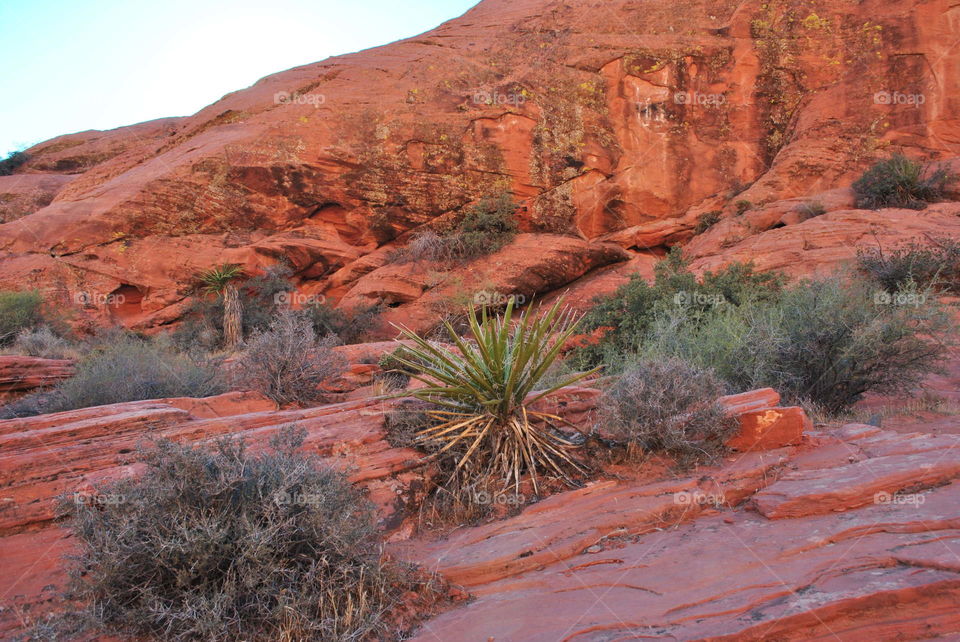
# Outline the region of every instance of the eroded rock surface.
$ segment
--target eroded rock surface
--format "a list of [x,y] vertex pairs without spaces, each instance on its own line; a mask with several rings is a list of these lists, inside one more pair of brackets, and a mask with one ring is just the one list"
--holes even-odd
[[[354,300],[382,296],[398,307],[391,314],[414,322],[450,290],[384,267],[391,250],[405,244],[419,226],[446,222],[484,195],[508,191],[521,202],[521,230],[616,244],[636,259],[692,239],[705,267],[731,259],[761,258],[764,265],[806,274],[808,265],[850,254],[850,239],[866,242],[871,228],[926,232],[919,219],[904,225],[902,212],[853,212],[849,184],[874,159],[896,150],[941,161],[957,157],[957,49],[953,29],[959,9],[947,0],[857,3],[728,1],[558,3],[551,0],[484,0],[466,14],[412,39],[283,71],[227,96],[192,116],[160,120],[106,132],[86,132],[60,137],[29,149],[30,161],[0,183],[0,246],[0,287],[38,287],[52,300],[125,301],[121,304],[84,307],[84,315],[143,329],[157,329],[180,318],[194,274],[226,260],[255,271],[287,257],[304,292]],[[569,269],[543,280],[541,257],[518,244],[511,269],[529,296],[569,285],[560,275],[588,280],[574,285],[581,292],[605,292],[612,271],[581,247],[572,259],[588,272]],[[794,210],[807,201],[820,200],[828,211],[823,230]],[[697,221],[707,211],[721,216],[716,232],[696,239]]]
[[505,523],[460,530],[444,541],[406,544],[408,558],[432,567],[467,586],[476,599],[427,622],[416,639],[559,640],[683,639],[694,640],[926,639],[960,632],[955,609],[960,597],[960,488],[953,460],[960,438],[950,435],[930,441],[925,434],[905,435],[850,425],[841,430],[811,434],[803,447],[763,454],[748,453],[707,475],[650,485],[600,484],[545,500]]

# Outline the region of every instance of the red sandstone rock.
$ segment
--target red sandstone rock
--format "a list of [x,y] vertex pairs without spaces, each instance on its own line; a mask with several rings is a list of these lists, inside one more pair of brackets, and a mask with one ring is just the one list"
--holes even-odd
[[[955,633],[959,628],[953,605],[960,596],[960,485],[943,483],[960,475],[955,466],[935,464],[938,474],[920,473],[914,454],[925,440],[862,426],[849,426],[829,434],[814,434],[802,449],[750,454],[738,461],[740,475],[713,473],[713,480],[690,478],[667,484],[625,484],[568,493],[547,499],[507,522],[460,530],[444,541],[404,544],[405,556],[467,584],[476,599],[427,622],[416,639],[482,639],[567,640],[648,637],[694,640],[835,639],[921,639]],[[781,496],[794,487],[795,506],[807,508],[790,519],[767,519],[788,516],[746,512],[738,504],[760,488],[746,507]],[[837,465],[841,457],[870,450],[902,454],[870,456],[856,467],[876,463],[878,473],[866,481]],[[672,490],[691,510],[687,514],[632,510]],[[889,481],[913,475],[916,484],[908,494],[894,494],[897,484],[875,485],[884,470]],[[586,538],[589,523],[625,525],[610,538]],[[590,511],[593,501],[609,492],[610,522]],[[626,534],[643,531],[642,521],[667,518],[669,522],[636,538]],[[874,502],[870,493],[879,486],[891,489],[890,499]],[[726,499],[719,514],[709,508],[714,497]],[[924,452],[930,463],[945,443]],[[567,541],[573,533],[583,533],[584,539]]]
[[812,422],[801,407],[790,407],[788,408],[768,408],[743,412],[737,415],[740,427],[740,432],[727,443],[728,447],[741,452],[756,450],[767,450],[792,445],[798,445],[801,441],[803,434],[813,428]]
[[22,393],[31,391],[38,388],[48,387],[75,374],[72,360],[47,359],[25,356],[5,356],[0,356],[0,395],[9,397],[11,393]]
[[[923,221],[930,213],[850,212],[849,184],[872,159],[893,149],[948,159],[955,154],[954,69],[960,56],[949,26],[953,9],[946,0],[820,6],[808,16],[791,6],[753,1],[728,6],[696,1],[640,9],[628,0],[558,7],[547,0],[485,0],[465,15],[416,38],[282,72],[227,96],[193,116],[61,137],[28,149],[33,159],[0,185],[9,207],[26,213],[55,195],[53,203],[0,227],[0,287],[39,286],[48,297],[65,306],[79,293],[125,295],[125,305],[85,308],[82,314],[139,328],[159,328],[183,314],[186,286],[194,273],[226,260],[254,271],[287,256],[295,266],[297,283],[305,292],[370,298],[380,292],[404,307],[422,308],[422,283],[401,272],[358,283],[382,266],[392,248],[420,225],[449,218],[485,194],[508,189],[524,204],[519,217],[525,232],[559,231],[589,240],[611,238],[626,247],[658,253],[687,239],[700,213],[719,209],[724,221],[691,242],[703,268],[742,258],[803,275],[851,256],[856,243],[869,243],[871,226],[899,238],[941,228],[945,220]],[[907,77],[926,98],[920,107],[881,99]],[[807,221],[789,217],[798,204],[821,199],[830,213]],[[529,276],[543,267],[536,252],[523,251],[512,258]],[[278,92],[323,95],[323,102],[278,101]],[[540,287],[565,287],[568,282],[549,274]],[[35,181],[46,181],[38,198],[25,197]],[[737,218],[735,201],[749,201],[751,208]]]

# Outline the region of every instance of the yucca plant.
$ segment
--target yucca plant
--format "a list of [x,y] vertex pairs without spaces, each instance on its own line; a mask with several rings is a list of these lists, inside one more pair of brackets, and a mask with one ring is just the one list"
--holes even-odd
[[538,473],[548,472],[570,482],[569,473],[583,470],[570,456],[569,451],[576,446],[558,429],[564,422],[560,417],[532,410],[530,405],[564,387],[595,373],[597,369],[572,375],[539,391],[538,384],[558,357],[563,346],[576,330],[579,319],[559,301],[543,315],[530,305],[514,324],[514,305],[512,299],[501,316],[483,307],[479,313],[471,306],[467,312],[473,340],[462,339],[448,322],[443,325],[456,351],[431,342],[406,328],[399,327],[402,337],[411,341],[396,352],[393,357],[426,386],[399,394],[430,403],[435,408],[427,413],[435,423],[417,434],[418,441],[433,448],[437,457],[447,453],[457,462],[451,480],[458,478],[471,483],[502,480],[505,489],[513,484],[518,492],[522,476],[528,473],[536,493]]
[[206,292],[222,296],[224,304],[223,330],[225,347],[230,350],[235,348],[242,342],[242,307],[236,282],[243,274],[242,266],[231,264],[224,264],[201,273],[198,277]]

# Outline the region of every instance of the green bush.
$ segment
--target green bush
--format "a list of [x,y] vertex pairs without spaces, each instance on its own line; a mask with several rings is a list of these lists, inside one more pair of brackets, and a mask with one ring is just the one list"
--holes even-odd
[[516,206],[509,194],[503,194],[497,197],[486,197],[474,206],[468,209],[457,228],[456,233],[460,238],[467,258],[477,257],[495,252],[511,241],[517,230],[515,218]]
[[867,209],[877,209],[891,207],[914,209],[924,209],[928,203],[941,200],[948,185],[955,178],[943,167],[934,168],[912,160],[901,154],[894,154],[891,158],[879,161],[866,171],[852,186],[857,196],[857,207]]
[[930,287],[939,287],[954,291],[960,291],[960,242],[949,238],[936,238],[925,244],[915,241],[886,253],[880,248],[857,249],[857,263],[860,271],[890,294],[895,293],[913,283],[924,289]]
[[410,570],[389,563],[383,555],[372,504],[338,472],[325,467],[315,458],[298,452],[306,432],[287,429],[271,441],[272,452],[252,456],[240,441],[219,441],[213,452],[165,441],[141,454],[148,468],[142,477],[105,486],[90,494],[67,498],[64,506],[73,518],[69,525],[81,549],[72,569],[72,596],[86,606],[91,618],[110,634],[172,640],[339,640],[394,639],[389,620],[408,592],[420,588]]
[[644,343],[653,320],[660,313],[680,309],[686,318],[702,319],[716,308],[727,305],[738,306],[746,302],[766,300],[777,297],[786,279],[780,273],[757,273],[751,264],[734,263],[715,272],[706,272],[700,282],[689,270],[689,265],[679,249],[675,249],[655,267],[655,282],[651,285],[638,275],[633,275],[628,283],[620,287],[612,296],[597,298],[581,324],[581,332],[590,333],[599,330],[606,333],[598,343],[586,346],[576,351],[572,358],[579,367],[592,366],[605,361],[609,362],[617,356],[634,352]]
[[18,168],[30,160],[29,155],[22,151],[16,151],[11,153],[4,159],[0,161],[0,176],[5,176],[12,175],[17,168]]
[[902,291],[893,298],[856,279],[836,276],[821,280],[800,282],[787,288],[775,299],[719,309],[699,323],[681,315],[659,315],[644,346],[646,353],[675,356],[717,372],[733,391],[772,386],[794,402],[810,400],[830,412],[843,412],[867,393],[902,394],[910,392],[926,374],[935,371],[947,348],[942,336],[950,326],[948,319],[929,291]]
[[702,461],[711,462],[726,452],[725,442],[736,431],[737,421],[729,417],[717,399],[725,393],[722,383],[710,372],[676,359],[639,360],[628,365],[605,392],[600,404],[599,425],[605,434],[641,453],[658,452],[671,455],[683,466]]
[[416,235],[408,245],[390,256],[390,262],[405,263],[424,261],[437,262],[465,262],[496,252],[512,240],[517,230],[515,217],[516,205],[508,193],[495,197],[486,197],[465,211],[459,222],[451,229],[442,233],[431,230],[425,230]]
[[315,303],[305,307],[304,311],[318,336],[334,335],[342,344],[349,345],[363,342],[380,324],[383,308],[382,304],[377,304],[344,310],[335,308],[325,303]]
[[387,352],[382,355],[378,361],[381,372],[377,374],[376,378],[384,384],[389,389],[404,389],[408,384],[412,376],[417,371],[405,365],[400,359],[403,356],[400,348],[391,352]]
[[694,235],[699,235],[704,233],[721,220],[721,212],[718,210],[713,210],[704,213],[699,216],[694,231]]
[[172,397],[205,397],[223,393],[226,389],[216,364],[205,363],[177,351],[162,341],[149,341],[127,334],[112,334],[110,341],[96,346],[79,361],[75,376],[56,385],[51,391],[35,393],[2,408],[0,417],[6,418],[62,411],[124,402]]
[[0,346],[10,343],[21,330],[32,328],[41,322],[43,301],[38,291],[0,291]]

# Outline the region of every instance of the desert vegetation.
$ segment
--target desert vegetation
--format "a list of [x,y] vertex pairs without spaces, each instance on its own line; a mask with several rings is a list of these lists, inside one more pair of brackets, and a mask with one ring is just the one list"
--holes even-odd
[[224,264],[201,273],[198,278],[203,285],[205,291],[220,297],[223,309],[223,319],[222,324],[224,345],[229,350],[235,349],[241,342],[243,338],[242,319],[242,308],[236,281],[244,275],[241,266],[236,265]]
[[826,208],[822,202],[814,200],[802,203],[795,208],[795,210],[805,220],[819,216],[820,216],[826,213]]
[[653,452],[671,456],[682,465],[704,462],[713,462],[726,451],[725,442],[736,431],[736,420],[728,416],[717,400],[725,393],[723,384],[710,370],[695,366],[674,357],[659,359],[637,359],[626,365],[605,391],[601,404],[599,423],[605,433],[626,447],[629,455],[635,456]]
[[[291,279],[292,271],[285,264],[280,264],[239,282],[237,289],[237,300],[240,306],[239,314],[242,340],[267,330],[274,319],[282,310],[289,309],[294,289]],[[173,334],[173,339],[182,350],[199,349],[209,351],[227,349],[224,328],[226,308],[224,295],[217,294],[212,298],[208,296],[193,298],[183,320]],[[382,306],[378,304],[347,310],[337,309],[321,300],[315,300],[302,307],[318,336],[336,335],[340,343],[349,344],[360,342],[379,327]]]
[[605,363],[611,370],[622,370],[633,354],[653,359],[676,358],[713,372],[724,382],[727,393],[761,387],[774,387],[797,403],[812,403],[833,413],[843,412],[869,392],[909,394],[923,376],[935,370],[945,354],[950,322],[932,292],[912,286],[897,291],[895,298],[853,273],[786,285],[782,276],[756,273],[749,264],[732,265],[697,281],[679,255],[670,257],[659,266],[652,286],[637,278],[622,287],[614,296],[600,300],[584,320],[584,331],[598,330],[602,338],[579,349],[574,357],[584,364]]
[[450,324],[446,324],[449,339],[455,350],[429,341],[404,328],[400,334],[414,345],[399,350],[393,358],[426,385],[403,394],[428,404],[429,424],[417,433],[417,441],[432,449],[435,457],[448,457],[454,463],[445,484],[449,487],[468,489],[493,483],[518,490],[523,476],[528,475],[536,493],[538,477],[546,473],[569,481],[570,475],[583,470],[569,454],[576,442],[564,433],[558,418],[535,410],[530,405],[561,388],[586,377],[595,371],[577,373],[542,390],[537,390],[542,378],[558,357],[565,342],[576,331],[577,319],[558,302],[543,314],[534,305],[526,309],[514,323],[514,302],[510,301],[501,317],[483,307],[479,313],[471,307],[468,312],[472,341],[461,338]]
[[711,210],[700,215],[697,220],[694,230],[695,235],[703,234],[721,220],[721,212],[718,210]]
[[0,176],[5,176],[12,175],[16,169],[28,162],[30,158],[28,154],[22,151],[16,151],[9,154],[7,157],[0,161]]
[[20,332],[36,327],[42,320],[42,313],[43,299],[38,291],[0,291],[0,345],[10,344]]
[[71,596],[85,607],[85,619],[105,632],[170,640],[345,640],[384,639],[399,634],[392,628],[391,615],[413,591],[423,592],[427,586],[408,569],[387,561],[383,556],[374,511],[369,501],[340,474],[300,451],[305,432],[290,427],[273,438],[270,451],[253,455],[241,441],[221,440],[210,450],[162,441],[140,452],[147,469],[141,477],[100,487],[93,496],[103,501],[76,501],[68,496],[63,506],[81,550],[73,565]]
[[416,234],[407,246],[392,255],[391,261],[398,263],[420,262],[461,263],[495,252],[510,242],[517,230],[515,218],[516,205],[509,194],[484,197],[476,204],[466,209],[455,225],[446,231],[425,230]]
[[285,309],[276,316],[267,330],[254,334],[237,360],[233,375],[236,387],[257,390],[280,405],[293,403],[308,404],[323,399],[322,384],[340,374],[346,366],[345,361],[332,349],[339,342],[333,334],[318,340],[309,318],[304,314]]
[[0,417],[6,418],[28,416],[123,402],[171,397],[203,397],[221,393],[227,390],[218,362],[207,358],[203,359],[177,350],[166,339],[151,340],[117,330],[107,332],[75,348],[85,352],[78,362],[75,376],[63,381],[50,390],[37,392],[9,404],[0,409]]
[[867,209],[878,209],[888,207],[895,207],[911,209],[925,209],[929,203],[941,200],[947,187],[955,178],[945,168],[928,165],[910,159],[902,154],[894,154],[890,158],[879,161],[872,166],[852,185],[857,197],[857,207]]
[[891,295],[915,285],[921,289],[939,289],[954,292],[960,292],[960,242],[952,238],[942,237],[929,239],[924,242],[916,239],[906,244],[886,251],[879,245],[860,249],[857,256],[857,264],[859,269],[865,276]]

